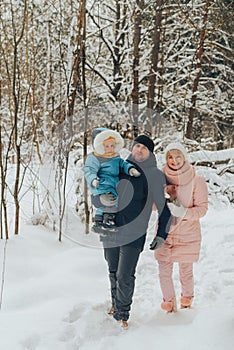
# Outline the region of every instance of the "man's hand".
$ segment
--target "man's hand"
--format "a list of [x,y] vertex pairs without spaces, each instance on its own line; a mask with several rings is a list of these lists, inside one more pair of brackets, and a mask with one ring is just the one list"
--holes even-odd
[[115,196],[110,192],[106,193],[105,193],[99,196],[101,204],[108,207],[113,206],[117,204],[117,200],[116,196]]
[[152,250],[156,250],[157,249],[162,248],[162,245],[163,247],[165,241],[162,237],[158,236],[156,236],[153,240],[150,245],[150,249]]
[[186,212],[186,210],[181,204],[178,206],[172,203],[168,203],[167,205],[172,215],[176,217],[184,217]]
[[141,174],[138,170],[134,168],[130,168],[129,173],[129,175],[135,177],[139,177]]

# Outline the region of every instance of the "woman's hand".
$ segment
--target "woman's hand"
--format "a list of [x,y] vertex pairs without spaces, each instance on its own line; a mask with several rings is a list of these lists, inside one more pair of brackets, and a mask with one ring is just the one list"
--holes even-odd
[[186,212],[186,210],[181,204],[178,206],[172,203],[167,203],[167,205],[172,215],[176,217],[184,217]]

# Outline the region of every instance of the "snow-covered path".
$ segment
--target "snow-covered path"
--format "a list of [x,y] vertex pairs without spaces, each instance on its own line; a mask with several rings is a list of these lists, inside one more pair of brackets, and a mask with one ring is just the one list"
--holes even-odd
[[[189,310],[180,310],[175,314],[166,314],[160,309],[161,293],[159,286],[157,265],[149,248],[150,234],[145,249],[140,258],[137,272],[136,287],[128,331],[122,330],[116,322],[106,315],[106,311],[109,306],[109,286],[106,266],[100,246],[97,242],[96,237],[83,235],[77,222],[73,222],[73,238],[77,238],[84,246],[78,245],[64,237],[63,243],[58,242],[56,236],[41,226],[25,225],[20,237],[11,237],[7,244],[6,251],[5,273],[2,306],[0,313],[0,339],[1,349],[8,350],[103,350],[117,350],[124,348],[144,349],[148,347],[164,350],[172,348],[176,350],[232,350],[234,345],[234,211],[231,206],[216,211],[212,206],[202,220],[203,240],[200,260],[194,267],[196,292],[193,307]],[[0,264],[2,277],[4,241],[0,241]],[[177,294],[180,294],[177,266],[174,272]]]

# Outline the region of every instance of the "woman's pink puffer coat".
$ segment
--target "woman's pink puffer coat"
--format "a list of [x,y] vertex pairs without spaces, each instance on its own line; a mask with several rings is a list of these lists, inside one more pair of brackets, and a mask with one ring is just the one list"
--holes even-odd
[[172,184],[176,185],[177,195],[178,200],[186,209],[186,215],[182,218],[177,218],[173,217],[172,222],[168,236],[162,248],[155,251],[155,258],[160,261],[177,262],[194,262],[198,260],[200,251],[201,241],[201,235],[200,218],[206,214],[208,207],[208,189],[204,178],[196,173],[194,168],[186,161],[179,173],[172,170],[166,165],[163,169],[168,180]]

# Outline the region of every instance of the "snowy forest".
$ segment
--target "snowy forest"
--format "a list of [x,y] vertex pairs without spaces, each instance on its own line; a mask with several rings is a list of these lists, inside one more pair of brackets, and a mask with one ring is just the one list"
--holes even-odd
[[[0,347],[5,350],[117,350],[125,348],[173,350],[232,350],[234,342],[234,214],[234,3],[230,0],[0,0],[0,239]],[[190,161],[198,173],[206,179],[209,196],[209,210],[201,220],[202,243],[199,261],[194,266],[195,297],[192,309],[178,309],[177,313],[166,314],[160,307],[162,300],[157,265],[149,245],[153,238],[158,213],[153,212],[149,223],[146,242],[136,273],[136,286],[128,331],[124,330],[106,313],[110,306],[110,286],[108,282],[108,272],[99,235],[91,231],[95,212],[93,208],[83,169],[86,156],[92,151],[91,140],[92,129],[100,126],[119,131],[126,144],[119,154],[125,159],[129,154],[134,138],[142,133],[150,136],[154,141],[157,166],[161,170],[165,162],[165,149],[168,143],[179,141],[187,148]],[[176,294],[180,295],[178,267],[174,269]]]
[[[222,173],[232,170],[230,152],[217,161],[216,157],[205,152],[221,152],[234,147],[233,132],[234,88],[233,51],[234,47],[233,32],[233,1],[223,0],[159,1],[143,0],[89,0],[69,0],[65,2],[60,0],[0,0],[0,68],[1,72],[0,89],[0,160],[1,182],[0,232],[1,238],[9,238],[9,228],[17,235],[20,231],[21,208],[24,198],[31,195],[31,214],[38,223],[49,220],[52,228],[56,225],[61,240],[63,222],[67,206],[69,168],[71,163],[76,166],[76,185],[73,202],[69,201],[86,225],[86,234],[92,215],[86,186],[82,178],[82,164],[89,150],[91,128],[98,126],[106,126],[120,132],[126,141],[127,148],[134,137],[141,133],[149,135],[155,140],[156,151],[161,152],[167,142],[176,138],[181,140],[191,152],[204,151],[199,164],[214,170],[217,164],[223,166]],[[44,183],[40,174],[41,169],[52,182]],[[229,190],[228,200],[234,200]]]

